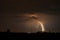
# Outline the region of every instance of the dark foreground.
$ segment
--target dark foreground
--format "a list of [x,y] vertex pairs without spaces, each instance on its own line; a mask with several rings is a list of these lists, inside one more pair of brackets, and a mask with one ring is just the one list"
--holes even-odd
[[13,38],[22,38],[22,39],[26,38],[30,38],[37,39],[35,38],[40,39],[38,38],[43,39],[53,39],[57,38],[58,39],[59,38],[60,40],[60,33],[51,33],[43,32],[31,33],[13,33],[9,32],[11,33],[7,32],[0,32],[0,37]]

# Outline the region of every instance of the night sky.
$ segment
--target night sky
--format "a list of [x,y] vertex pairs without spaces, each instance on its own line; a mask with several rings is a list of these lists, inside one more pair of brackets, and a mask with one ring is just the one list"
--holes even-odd
[[[30,23],[28,23],[26,21],[28,19],[28,21],[31,21],[31,19],[29,19],[29,15],[31,15],[31,14],[35,14],[39,16],[37,18],[44,23],[44,26],[47,32],[51,31],[50,32],[60,32],[60,3],[59,0],[2,0],[0,1],[0,31],[3,32],[7,31],[7,29],[10,29],[11,30],[11,32],[26,32],[26,31],[30,31],[31,29],[29,27],[32,27],[30,26]],[[39,31],[36,29],[35,25],[37,26],[38,25],[33,23],[33,29],[34,31]],[[34,20],[32,20],[34,22]],[[27,23],[27,24],[26,23]],[[28,25],[27,25],[28,24]],[[30,30],[29,29],[30,29]]]

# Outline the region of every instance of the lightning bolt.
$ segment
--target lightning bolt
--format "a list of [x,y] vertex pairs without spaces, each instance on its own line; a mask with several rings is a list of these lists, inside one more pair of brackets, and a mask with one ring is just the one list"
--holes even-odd
[[44,25],[39,21],[37,22],[41,25],[42,31],[43,33],[45,30]]

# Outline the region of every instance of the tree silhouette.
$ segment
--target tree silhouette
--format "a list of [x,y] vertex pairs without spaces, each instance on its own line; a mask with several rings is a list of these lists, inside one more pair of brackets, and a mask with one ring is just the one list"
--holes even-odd
[[7,31],[8,32],[10,32],[9,28]]

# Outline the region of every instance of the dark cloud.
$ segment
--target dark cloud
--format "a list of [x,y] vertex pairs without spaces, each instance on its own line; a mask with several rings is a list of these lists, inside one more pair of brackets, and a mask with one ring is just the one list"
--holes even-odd
[[[0,8],[0,12],[3,13],[15,13],[28,12],[33,12],[31,11],[36,12],[46,12],[46,13],[50,11],[51,12],[51,11],[55,12],[56,11],[60,11],[60,9],[58,8],[60,8],[59,4],[60,4],[58,0],[54,1],[56,0],[2,0],[4,1],[0,1],[0,5],[1,3]],[[50,14],[51,14],[52,13],[50,13]]]

